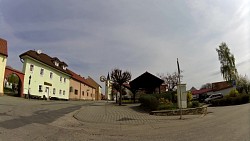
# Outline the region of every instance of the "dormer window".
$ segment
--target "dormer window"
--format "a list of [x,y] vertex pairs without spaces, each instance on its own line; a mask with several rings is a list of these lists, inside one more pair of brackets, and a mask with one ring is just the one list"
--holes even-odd
[[59,62],[55,61],[55,65],[58,66],[59,66]]
[[68,68],[65,66],[63,66],[63,69],[66,70]]

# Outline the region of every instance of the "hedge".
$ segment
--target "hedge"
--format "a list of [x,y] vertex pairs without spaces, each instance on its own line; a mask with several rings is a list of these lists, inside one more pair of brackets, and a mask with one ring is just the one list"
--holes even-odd
[[139,99],[140,102],[142,107],[144,107],[151,110],[156,110],[158,108],[159,104],[159,103],[158,99],[154,96],[150,94],[144,94],[146,95],[142,95]]
[[244,95],[240,95],[235,97],[225,97],[221,99],[212,100],[211,103],[213,106],[224,106],[235,105],[244,104],[249,102],[249,95],[245,94]]

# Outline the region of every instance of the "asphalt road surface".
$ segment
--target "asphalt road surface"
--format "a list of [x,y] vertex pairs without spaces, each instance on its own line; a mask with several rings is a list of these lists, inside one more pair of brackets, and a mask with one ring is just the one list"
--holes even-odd
[[[74,118],[75,114],[80,111],[85,110],[87,116],[88,112],[99,112],[92,107],[92,111],[87,110],[91,105],[96,104],[96,102],[88,101],[53,101],[31,100],[20,98],[5,96],[0,97],[0,141],[54,141],[58,140],[63,141],[120,141],[138,141],[142,140],[151,141],[151,140],[158,141],[214,141],[250,141],[250,104],[222,107],[208,107],[208,114],[194,117],[184,116],[184,120],[179,120],[179,117],[164,117],[158,122],[140,122],[137,124],[116,124],[108,123],[81,121]],[[133,114],[136,112],[127,110],[127,114]],[[126,109],[125,105],[121,110]],[[103,106],[103,111],[107,108]],[[111,110],[115,108],[109,107]]]

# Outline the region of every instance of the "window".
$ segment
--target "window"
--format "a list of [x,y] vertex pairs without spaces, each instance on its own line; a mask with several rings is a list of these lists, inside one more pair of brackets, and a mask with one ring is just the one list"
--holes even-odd
[[63,95],[65,95],[65,89],[63,92]]
[[53,73],[51,71],[50,73],[50,79],[54,78],[53,77]]
[[60,82],[62,82],[62,76],[60,76]]
[[32,73],[34,69],[34,65],[32,63],[30,66],[30,70]]
[[59,94],[61,95],[62,94],[62,90],[59,90]]
[[39,92],[43,92],[42,87],[42,85],[39,85]]
[[88,97],[88,93],[87,91],[87,95]]
[[56,60],[55,62],[55,65],[58,66],[59,66],[59,64]]
[[45,75],[44,74],[44,70],[45,69],[41,68],[40,73],[41,76]]
[[73,92],[73,87],[71,85],[70,90],[70,92]]
[[91,96],[92,98],[92,93]]
[[53,87],[53,93],[55,96],[56,91],[55,87],[54,89]]
[[64,78],[64,83],[66,83],[66,78]]
[[63,66],[63,69],[66,70],[66,66]]
[[84,91],[82,91],[82,95],[84,96]]
[[75,89],[75,95],[78,95],[78,91],[79,90]]

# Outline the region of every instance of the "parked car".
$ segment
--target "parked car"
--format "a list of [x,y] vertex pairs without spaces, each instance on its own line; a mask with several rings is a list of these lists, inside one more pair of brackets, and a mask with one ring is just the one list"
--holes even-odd
[[220,93],[216,94],[212,94],[208,97],[205,99],[205,103],[210,103],[211,101],[212,100],[219,99],[223,98],[223,95]]

